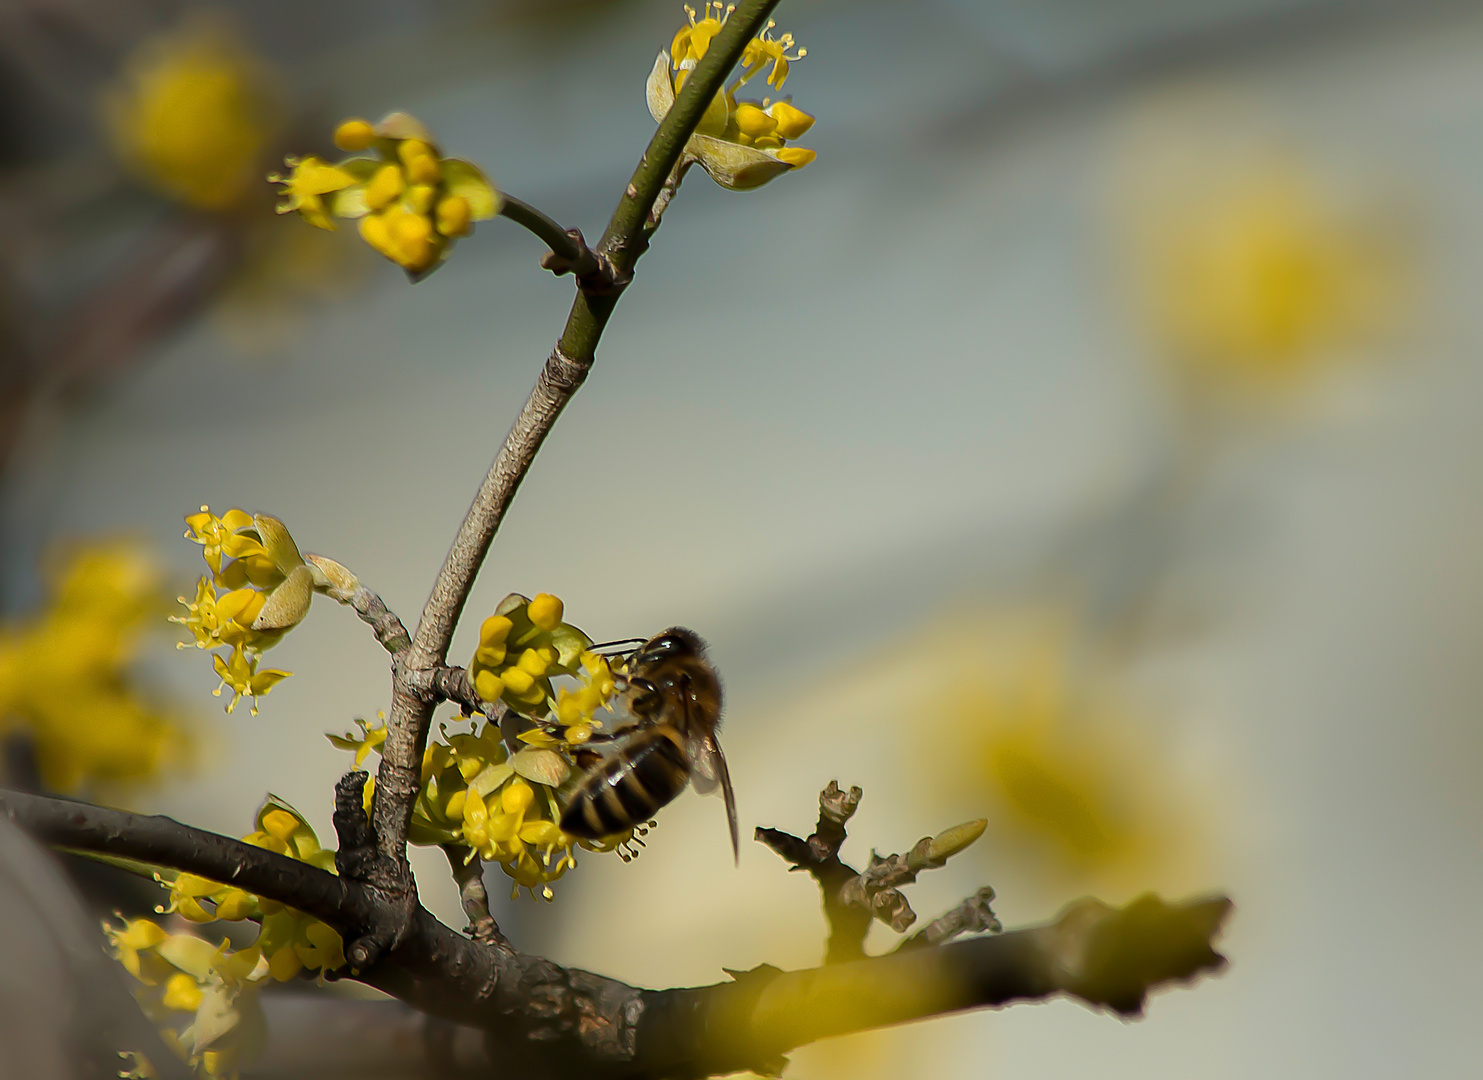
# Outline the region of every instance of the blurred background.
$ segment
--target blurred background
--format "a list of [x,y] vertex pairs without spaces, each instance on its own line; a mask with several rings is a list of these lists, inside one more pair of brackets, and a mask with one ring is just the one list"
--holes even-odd
[[[729,692],[724,733],[743,823],[808,833],[827,780],[865,788],[844,854],[858,865],[966,818],[989,818],[985,839],[909,894],[924,922],[987,882],[1007,925],[1044,921],[1072,898],[1228,891],[1237,901],[1224,976],[1159,996],[1132,1026],[1056,1001],[831,1041],[796,1053],[790,1077],[1176,1077],[1464,1075],[1476,1063],[1483,794],[1483,470],[1483,304],[1483,9],[1446,0],[799,0],[776,17],[809,50],[788,81],[819,160],[755,193],[731,193],[692,173],[610,327],[593,372],[534,467],[487,562],[452,657],[472,652],[479,620],[509,591],[560,594],[569,619],[600,640],[688,624],[708,638]],[[329,153],[334,122],[406,108],[505,189],[596,237],[651,131],[642,82],[683,16],[676,4],[328,0],[197,5],[150,0],[4,0],[0,14],[0,334],[0,721],[14,778],[240,835],[270,790],[330,836],[331,788],[349,760],[322,738],[387,706],[386,658],[351,614],[326,603],[268,659],[294,673],[251,715],[222,716],[210,667],[162,620],[202,570],[181,518],[204,503],[278,515],[304,547],[344,561],[412,623],[470,498],[562,324],[572,285],[538,271],[539,244],[503,220],[482,224],[438,273],[414,286],[355,237],[276,217],[266,174],[288,153]],[[548,904],[500,899],[499,921],[519,945],[647,986],[715,981],[725,968],[818,963],[825,931],[814,884],[753,843],[732,870],[720,802],[687,795],[666,810],[636,863],[589,856]],[[435,851],[419,863],[423,899],[450,924],[463,925],[445,863]]]

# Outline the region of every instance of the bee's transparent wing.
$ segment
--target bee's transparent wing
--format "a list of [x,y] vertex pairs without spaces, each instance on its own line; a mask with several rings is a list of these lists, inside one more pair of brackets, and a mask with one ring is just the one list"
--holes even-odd
[[713,792],[719,784],[725,803],[734,858],[739,865],[739,828],[734,793],[724,757],[713,732],[692,736],[688,742],[688,750],[691,766],[691,782],[696,791],[703,794]]

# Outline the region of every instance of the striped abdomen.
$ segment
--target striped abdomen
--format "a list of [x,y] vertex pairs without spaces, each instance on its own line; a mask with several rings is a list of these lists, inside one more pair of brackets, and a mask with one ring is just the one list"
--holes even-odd
[[688,782],[690,767],[677,732],[667,727],[656,727],[634,734],[617,754],[601,763],[589,774],[573,794],[562,815],[560,828],[571,835],[594,840],[626,831],[651,819],[658,810],[676,798]]

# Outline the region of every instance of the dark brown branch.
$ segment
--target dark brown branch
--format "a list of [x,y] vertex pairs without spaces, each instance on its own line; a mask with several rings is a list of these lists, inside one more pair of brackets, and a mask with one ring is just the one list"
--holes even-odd
[[862,795],[861,788],[853,787],[846,793],[832,779],[819,798],[820,811],[815,831],[806,841],[780,830],[758,827],[754,836],[792,864],[792,869],[807,871],[818,884],[829,929],[824,963],[829,964],[864,958],[864,943],[872,918],[872,910],[848,904],[842,898],[842,890],[858,873],[838,858],[838,852],[846,837],[845,825],[857,808]]
[[237,840],[186,826],[166,816],[139,814],[0,789],[0,812],[43,843],[86,851],[94,851],[191,872],[220,883],[233,885],[255,894],[287,903],[340,929],[371,917],[372,908],[362,887],[297,860]]
[[[782,1053],[815,1039],[955,1011],[1065,993],[1125,1015],[1139,1014],[1150,989],[1220,968],[1224,961],[1209,943],[1231,908],[1223,897],[1171,905],[1149,895],[1120,911],[1094,900],[1079,901],[1048,926],[787,974],[767,968],[709,987],[650,991],[458,935],[416,905],[396,946],[354,976],[433,1016],[486,1030],[500,1054],[500,1069],[509,1075],[611,1078],[647,1076],[696,1077],[775,1065]],[[395,912],[370,889],[259,848],[178,824],[174,821],[3,791],[0,806],[12,820],[48,843],[124,855],[225,881],[312,914],[337,928],[352,944]],[[335,818],[343,839],[364,845],[369,824],[342,799]],[[351,774],[341,784],[349,791],[365,774]]]

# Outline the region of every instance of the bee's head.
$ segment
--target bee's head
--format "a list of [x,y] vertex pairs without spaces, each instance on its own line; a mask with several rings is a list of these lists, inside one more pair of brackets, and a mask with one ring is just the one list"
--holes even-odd
[[643,668],[669,660],[684,657],[704,657],[705,643],[692,631],[682,627],[671,627],[647,642],[633,655],[631,662],[632,667]]

